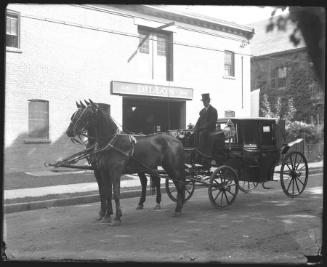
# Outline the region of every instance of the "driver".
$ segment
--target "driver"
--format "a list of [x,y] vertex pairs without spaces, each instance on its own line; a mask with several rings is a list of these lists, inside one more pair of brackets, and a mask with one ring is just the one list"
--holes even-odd
[[207,92],[206,94],[202,94],[202,98],[201,101],[203,101],[204,108],[200,111],[198,120],[194,128],[194,131],[197,135],[198,141],[197,146],[197,150],[205,156],[207,157],[211,157],[212,151],[211,141],[210,134],[214,132],[216,128],[216,123],[218,115],[217,116],[217,111],[210,103],[210,96]]

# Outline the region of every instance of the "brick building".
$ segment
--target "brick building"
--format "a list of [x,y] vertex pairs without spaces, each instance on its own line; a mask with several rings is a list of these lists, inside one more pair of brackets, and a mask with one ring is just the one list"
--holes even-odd
[[254,33],[250,27],[193,14],[177,12],[166,6],[125,5],[37,5],[9,4],[7,8],[6,43],[5,124],[5,172],[27,171],[43,169],[43,161],[54,161],[82,149],[82,147],[71,143],[65,134],[72,113],[76,110],[75,101],[88,99],[109,104],[112,117],[125,129],[136,132],[166,131],[170,129],[185,128],[187,124],[196,122],[199,110],[202,108],[201,93],[210,93],[213,105],[217,108],[219,117],[232,110],[236,116],[248,116],[250,112],[250,52],[248,43]]
[[260,99],[265,93],[273,107],[278,97],[282,97],[283,109],[287,108],[287,101],[291,96],[294,100],[295,107],[297,111],[295,115],[295,120],[307,122],[308,123],[319,124],[323,123],[324,117],[324,95],[320,85],[314,73],[312,63],[308,57],[304,41],[302,39],[296,47],[290,40],[289,37],[292,33],[295,27],[289,20],[286,26],[286,31],[279,30],[275,27],[272,32],[266,32],[266,27],[269,23],[268,19],[249,25],[255,29],[255,33],[254,37],[251,41],[251,53],[254,55],[251,59],[251,90],[260,89]]

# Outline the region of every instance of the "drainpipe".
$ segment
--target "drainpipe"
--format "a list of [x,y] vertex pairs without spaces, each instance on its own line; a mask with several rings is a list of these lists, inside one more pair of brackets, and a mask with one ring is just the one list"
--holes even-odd
[[242,70],[241,73],[242,71],[241,76],[241,82],[242,96],[242,110],[244,108],[243,99],[243,82],[244,84],[243,79],[243,55],[241,58],[241,66]]

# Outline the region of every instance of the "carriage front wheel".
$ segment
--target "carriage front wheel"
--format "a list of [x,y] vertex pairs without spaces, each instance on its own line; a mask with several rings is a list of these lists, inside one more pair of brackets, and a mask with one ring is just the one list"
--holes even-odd
[[222,165],[215,170],[211,175],[209,184],[208,189],[208,193],[210,201],[213,207],[218,208],[223,208],[232,204],[234,201],[237,195],[239,187],[238,182],[238,178],[237,174],[230,166]]
[[[172,180],[168,178],[166,178],[166,180],[165,185],[167,194],[172,201],[177,202],[177,191],[175,186]],[[187,179],[185,181],[185,202],[190,199],[194,192],[195,188],[195,182]]]
[[239,188],[242,192],[247,193],[249,192],[258,186],[258,182],[243,181],[239,181]]
[[306,186],[308,179],[308,166],[307,161],[305,157],[302,153],[294,151],[287,154],[284,159],[282,163],[280,174],[280,179],[282,188],[285,194],[289,197],[293,198],[300,195],[304,190]]

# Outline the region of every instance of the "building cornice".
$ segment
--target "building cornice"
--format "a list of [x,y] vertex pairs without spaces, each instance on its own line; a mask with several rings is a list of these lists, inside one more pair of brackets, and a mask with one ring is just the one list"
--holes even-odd
[[108,12],[129,17],[137,17],[136,13],[142,14],[166,20],[173,21],[186,24],[211,30],[219,31],[224,33],[237,35],[244,38],[248,39],[248,40],[252,38],[254,34],[254,29],[246,26],[239,25],[235,23],[218,20],[213,18],[203,17],[196,17],[185,13],[170,10],[155,6],[145,5],[104,5],[95,4],[91,5],[81,5],[88,8],[92,8],[103,11],[107,10]]
[[275,56],[282,56],[286,54],[294,53],[302,51],[306,51],[306,47],[299,47],[301,48],[290,49],[282,51],[272,53],[268,54],[260,55],[256,56],[252,56],[252,58],[250,59],[257,60],[269,58]]

